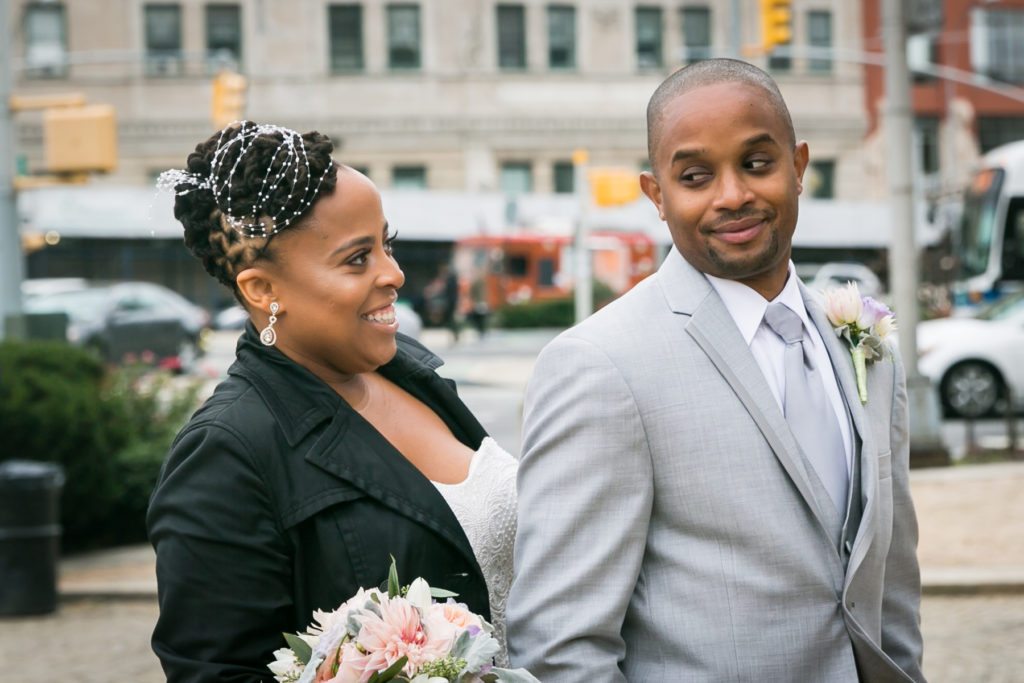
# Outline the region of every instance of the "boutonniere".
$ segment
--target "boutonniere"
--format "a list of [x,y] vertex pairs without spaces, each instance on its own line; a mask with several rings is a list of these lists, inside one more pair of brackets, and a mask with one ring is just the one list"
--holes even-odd
[[846,342],[850,350],[853,362],[859,398],[862,404],[867,403],[866,364],[883,358],[887,336],[897,328],[893,313],[885,304],[871,297],[861,296],[857,284],[850,282],[845,287],[828,289],[824,294],[825,300],[824,305],[826,314],[837,336]]

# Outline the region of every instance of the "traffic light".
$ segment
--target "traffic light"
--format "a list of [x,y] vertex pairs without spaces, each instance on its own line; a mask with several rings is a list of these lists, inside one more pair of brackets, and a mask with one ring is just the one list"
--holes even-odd
[[116,117],[113,105],[93,105],[51,108],[45,110],[43,117],[44,155],[46,170],[51,173],[109,172],[116,168],[118,155]]
[[792,0],[760,0],[761,10],[762,38],[762,46],[765,52],[771,52],[776,46],[787,44],[791,41],[792,33]]
[[217,74],[213,80],[213,91],[211,105],[211,118],[214,128],[221,129],[235,121],[243,119],[246,105],[247,78],[237,73],[225,70]]
[[630,203],[639,198],[641,192],[638,173],[630,169],[622,168],[593,168],[588,172],[594,204],[601,207],[616,206]]

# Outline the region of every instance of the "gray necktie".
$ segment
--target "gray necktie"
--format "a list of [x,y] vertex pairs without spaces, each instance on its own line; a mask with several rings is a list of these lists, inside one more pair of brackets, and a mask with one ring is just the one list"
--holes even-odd
[[770,303],[764,317],[766,324],[786,343],[784,360],[785,370],[784,415],[806,458],[811,464],[841,514],[845,513],[848,487],[848,475],[843,437],[831,402],[826,394],[821,376],[812,359],[809,347],[805,349],[803,324],[801,318],[783,303]]

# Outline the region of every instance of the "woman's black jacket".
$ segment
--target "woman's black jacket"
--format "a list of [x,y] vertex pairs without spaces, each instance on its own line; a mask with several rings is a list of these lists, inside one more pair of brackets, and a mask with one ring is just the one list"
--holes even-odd
[[[332,610],[362,587],[377,587],[386,581],[391,556],[395,557],[403,584],[421,575],[432,585],[457,592],[470,609],[489,617],[486,584],[463,530],[435,487],[327,385],[273,348],[262,347],[251,323],[238,342],[237,358],[225,380],[176,437],[150,502],[146,525],[157,555],[160,614],[152,642],[169,682],[274,681],[266,665],[273,660],[272,650],[286,646],[281,633],[304,630],[317,610]],[[413,340],[400,336],[396,357],[379,372],[435,410],[459,440],[475,451],[486,434],[448,382],[434,372],[442,361]]]

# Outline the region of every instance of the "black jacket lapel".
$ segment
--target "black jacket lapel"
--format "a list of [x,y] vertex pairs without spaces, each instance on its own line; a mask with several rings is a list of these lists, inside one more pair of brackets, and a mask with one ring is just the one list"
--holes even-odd
[[[321,380],[274,349],[262,347],[250,323],[238,343],[239,360],[230,372],[244,376],[260,394],[279,422],[289,443],[294,446],[310,440],[304,456],[306,461],[334,477],[340,478],[402,515],[430,529],[457,548],[483,578],[471,546],[458,520],[434,485],[365,420]],[[450,386],[433,371],[443,362],[419,344],[400,335],[398,352],[393,360],[379,369],[380,373],[429,406],[442,418],[459,440],[475,450],[487,434]]]

